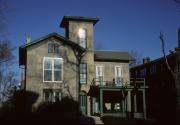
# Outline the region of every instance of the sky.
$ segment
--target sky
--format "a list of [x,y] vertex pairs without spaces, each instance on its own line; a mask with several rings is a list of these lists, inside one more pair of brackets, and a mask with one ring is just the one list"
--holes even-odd
[[56,32],[63,36],[64,36],[64,29],[59,27],[59,25],[64,15],[65,16],[78,16],[97,17],[101,19],[94,27],[94,42],[99,48],[103,50],[132,51],[136,51],[143,57],[150,57],[152,60],[162,56],[161,47],[159,36],[160,31],[164,33],[165,43],[167,52],[177,46],[177,32],[180,27],[180,4],[178,4],[172,0],[8,0],[9,8],[8,15],[8,38],[13,44],[17,48],[13,53],[18,57],[18,47],[24,44],[27,36],[31,37],[31,40],[34,40],[38,38],[53,32]]

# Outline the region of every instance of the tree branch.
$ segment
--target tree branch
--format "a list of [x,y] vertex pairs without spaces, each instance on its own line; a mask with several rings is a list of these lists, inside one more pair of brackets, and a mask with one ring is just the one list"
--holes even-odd
[[171,68],[168,62],[165,52],[165,46],[164,41],[164,37],[161,31],[160,33],[160,38],[162,47],[162,51],[165,61],[167,67],[170,72],[174,78],[176,78],[176,74]]

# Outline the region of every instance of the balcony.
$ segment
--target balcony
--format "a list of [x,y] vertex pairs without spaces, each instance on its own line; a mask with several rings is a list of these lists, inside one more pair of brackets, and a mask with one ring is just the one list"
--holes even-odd
[[130,86],[128,87],[132,86],[131,87],[135,86],[139,88],[148,88],[145,84],[145,79],[143,78],[135,78],[137,79],[132,78],[128,81],[126,81],[121,77],[117,77],[113,78],[100,76],[101,77],[97,77],[93,79],[92,85],[95,86],[118,86],[116,87],[120,86],[118,87],[125,86]]
[[122,86],[127,85],[128,82],[125,82],[123,78],[122,77],[118,77],[112,78],[111,76],[111,78],[100,76],[101,77],[97,77],[93,79],[93,81],[92,85],[99,86]]

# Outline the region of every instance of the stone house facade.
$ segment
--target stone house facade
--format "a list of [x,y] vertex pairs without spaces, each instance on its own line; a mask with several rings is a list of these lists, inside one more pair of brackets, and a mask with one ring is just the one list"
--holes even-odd
[[[61,99],[66,96],[70,96],[75,100],[79,102],[80,109],[83,115],[84,114],[92,115],[95,114],[103,115],[107,114],[131,112],[131,95],[132,87],[130,86],[129,67],[129,62],[133,59],[128,52],[110,51],[98,51],[94,50],[94,35],[93,26],[100,20],[97,18],[82,17],[72,16],[64,16],[59,26],[65,29],[65,37],[62,36],[56,33],[51,33],[36,40],[28,42],[25,44],[19,47],[19,64],[25,66],[25,81],[23,85],[23,89],[37,93],[39,96],[34,106],[36,107],[40,103],[44,101],[54,102]],[[123,94],[124,87],[127,91]],[[122,99],[124,94],[125,99]],[[112,98],[109,100],[106,98]]]

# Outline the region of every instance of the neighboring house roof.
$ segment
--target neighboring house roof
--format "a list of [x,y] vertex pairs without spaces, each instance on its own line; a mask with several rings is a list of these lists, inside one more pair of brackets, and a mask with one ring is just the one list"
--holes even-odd
[[133,57],[127,52],[113,51],[95,51],[94,54],[94,60],[97,61],[129,61],[133,60]]
[[23,64],[23,60],[25,56],[24,54],[26,53],[24,52],[26,49],[27,48],[34,45],[47,39],[51,37],[54,37],[60,40],[66,44],[70,46],[76,50],[80,53],[86,52],[85,51],[85,49],[84,48],[80,46],[76,43],[72,41],[71,41],[68,39],[62,36],[57,33],[53,32],[54,33],[51,33],[42,37],[40,37],[40,38],[25,44],[19,47],[19,61],[20,65]]
[[96,18],[89,17],[75,16],[64,16],[61,22],[60,27],[64,27],[68,26],[68,21],[78,21],[89,22],[93,22],[93,26],[94,25],[99,21],[99,18],[95,17]]
[[[154,60],[150,61],[149,62],[140,64],[130,68],[130,69],[134,69],[142,67],[146,67],[147,65],[151,65],[157,63],[161,61],[162,61],[166,62],[165,61],[164,55],[163,57],[158,58]],[[177,58],[177,52],[173,52],[175,53],[172,53],[166,56],[167,60],[174,58]]]

